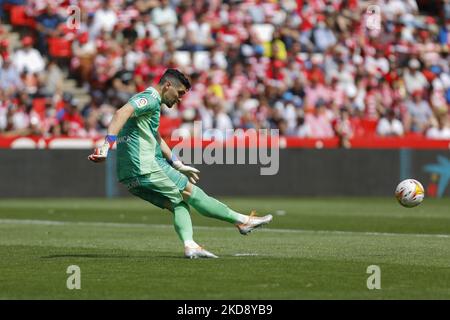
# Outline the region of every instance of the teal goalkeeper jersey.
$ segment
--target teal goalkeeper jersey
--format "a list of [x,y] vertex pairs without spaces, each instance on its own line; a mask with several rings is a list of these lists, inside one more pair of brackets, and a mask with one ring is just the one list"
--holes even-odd
[[160,169],[155,159],[163,157],[160,146],[156,139],[158,131],[160,116],[161,97],[154,87],[150,87],[145,90],[135,95],[127,102],[133,106],[135,111],[125,124],[119,133],[117,139],[117,173],[119,181],[151,173]]

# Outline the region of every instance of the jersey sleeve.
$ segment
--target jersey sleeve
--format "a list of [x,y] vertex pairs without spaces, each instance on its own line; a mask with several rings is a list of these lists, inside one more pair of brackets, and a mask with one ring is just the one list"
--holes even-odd
[[128,103],[132,105],[135,111],[134,110],[134,115],[137,117],[144,115],[144,114],[157,112],[159,107],[159,102],[150,94],[143,92],[135,95],[128,100]]

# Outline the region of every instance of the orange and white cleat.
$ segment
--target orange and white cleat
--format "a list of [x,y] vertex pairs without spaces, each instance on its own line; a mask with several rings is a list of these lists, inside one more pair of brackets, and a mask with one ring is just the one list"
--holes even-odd
[[273,218],[271,214],[261,217],[256,216],[256,211],[253,210],[251,213],[247,222],[243,224],[237,224],[236,226],[242,235],[246,235],[251,232],[255,229],[267,224],[271,222]]
[[190,259],[203,258],[218,258],[218,256],[217,256],[201,247],[201,246],[196,247],[192,247],[186,246],[185,249],[185,257]]

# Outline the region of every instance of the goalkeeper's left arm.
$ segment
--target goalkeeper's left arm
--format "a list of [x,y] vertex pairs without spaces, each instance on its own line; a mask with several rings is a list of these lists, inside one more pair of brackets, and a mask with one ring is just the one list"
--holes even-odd
[[161,149],[163,155],[172,166],[177,170],[186,175],[191,183],[196,184],[199,179],[199,175],[197,175],[201,172],[197,169],[186,165],[179,159],[174,155],[172,151],[167,144],[161,137],[158,132],[157,140],[160,145]]
[[107,133],[104,144],[100,148],[96,148],[93,154],[89,155],[88,159],[96,163],[105,161],[107,157],[109,149],[113,146],[117,138],[118,134],[126,122],[131,116],[133,114],[134,110],[133,106],[127,103],[122,107],[116,111],[108,128]]

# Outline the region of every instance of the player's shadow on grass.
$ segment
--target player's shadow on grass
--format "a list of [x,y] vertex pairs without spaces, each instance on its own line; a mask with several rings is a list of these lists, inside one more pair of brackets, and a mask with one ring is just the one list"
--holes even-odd
[[69,258],[91,258],[95,259],[98,258],[103,259],[109,259],[120,258],[118,259],[129,258],[145,259],[154,258],[167,258],[180,259],[184,259],[184,256],[158,255],[137,256],[131,255],[121,255],[101,254],[58,254],[54,255],[42,256],[41,259],[46,259]]

